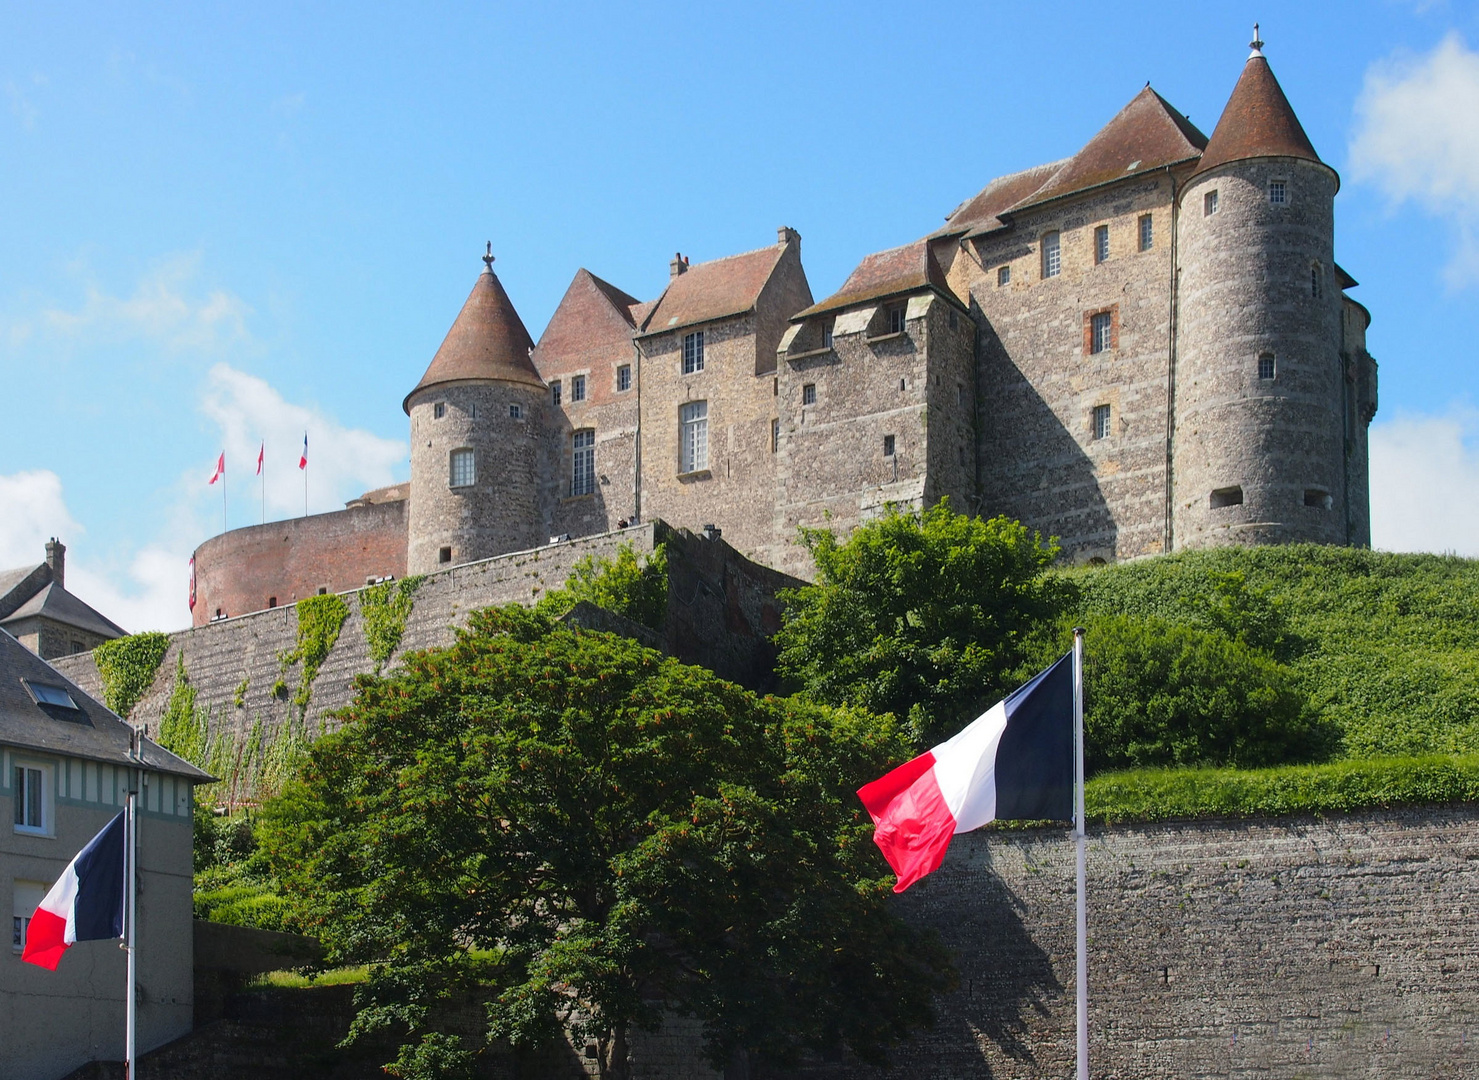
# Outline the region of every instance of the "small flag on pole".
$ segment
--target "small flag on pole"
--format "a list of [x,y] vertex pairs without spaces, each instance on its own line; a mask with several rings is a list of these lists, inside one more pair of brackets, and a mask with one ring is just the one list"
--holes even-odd
[[303,449],[298,466],[301,469],[306,469],[308,461],[308,437],[305,431]]
[[214,471],[208,481],[208,485],[214,485],[224,474],[226,468],[224,450],[220,455]]
[[257,475],[262,475],[265,451],[265,442],[264,440],[259,449],[259,455],[257,461],[257,466],[256,471]]
[[903,891],[939,867],[953,835],[968,832],[994,820],[1072,820],[1075,788],[1073,664],[1071,652],[985,713],[953,737],[860,789],[858,794],[875,823],[874,839],[898,877],[894,892]]
[[125,839],[125,812],[120,812],[75,857],[36,909],[27,928],[22,960],[55,971],[64,952],[76,941],[120,938],[124,933]]

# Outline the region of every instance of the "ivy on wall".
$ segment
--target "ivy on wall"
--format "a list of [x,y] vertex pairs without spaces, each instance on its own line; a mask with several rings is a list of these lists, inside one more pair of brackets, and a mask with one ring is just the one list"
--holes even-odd
[[93,656],[101,678],[105,706],[125,718],[152,685],[169,645],[169,636],[162,632],[143,632],[104,642],[94,649]]
[[209,721],[209,711],[200,709],[197,702],[197,691],[188,678],[182,651],[178,656],[174,681],[169,700],[162,715],[158,737],[159,745],[201,768],[209,769],[211,764]]
[[[336,594],[325,594],[306,598],[296,603],[297,631],[295,648],[280,655],[280,668],[283,675],[293,663],[301,663],[300,679],[293,700],[300,717],[304,717],[312,694],[312,685],[320,667],[335,643],[348,613],[348,607],[342,597]],[[278,686],[284,685],[283,680],[279,679]]]
[[367,587],[360,592],[360,606],[367,648],[374,663],[374,671],[377,676],[400,643],[408,617],[413,607],[414,595],[424,579],[422,575],[413,575],[394,582],[387,582]]

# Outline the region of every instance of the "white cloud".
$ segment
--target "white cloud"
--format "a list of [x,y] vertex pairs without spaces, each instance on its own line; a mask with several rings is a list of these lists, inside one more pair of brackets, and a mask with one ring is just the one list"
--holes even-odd
[[1396,203],[1412,201],[1453,226],[1455,250],[1445,274],[1451,286],[1479,283],[1479,53],[1469,49],[1456,33],[1448,36],[1431,52],[1422,56],[1401,52],[1373,64],[1366,73],[1365,86],[1356,106],[1356,132],[1350,149],[1353,178],[1374,183]]
[[[364,430],[345,427],[321,411],[286,401],[279,391],[260,378],[218,362],[210,371],[201,410],[219,426],[227,459],[228,498],[242,499],[256,510],[249,521],[259,521],[262,491],[255,469],[259,449],[265,439],[266,514],[269,519],[302,514],[304,506],[303,472],[297,467],[306,431],[309,439],[308,503],[311,513],[342,508],[344,501],[364,491],[394,483],[410,453],[406,442],[381,437]],[[198,479],[199,491],[204,492],[213,458]],[[231,514],[232,526],[244,523],[240,514]]]
[[1445,416],[1401,415],[1391,421],[1374,425],[1370,430],[1372,545],[1383,550],[1417,552],[1452,552],[1469,557],[1479,555],[1479,412],[1463,409]]
[[0,477],[0,570],[42,562],[45,554],[44,544],[51,536],[64,538],[80,534],[82,530],[65,505],[60,477],[48,470],[35,470]]

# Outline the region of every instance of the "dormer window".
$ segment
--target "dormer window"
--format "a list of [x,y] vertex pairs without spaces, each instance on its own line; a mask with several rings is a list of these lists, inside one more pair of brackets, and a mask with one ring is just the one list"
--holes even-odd
[[830,320],[823,323],[822,331],[822,349],[833,349],[833,324]]
[[902,333],[905,328],[906,307],[902,305],[896,305],[889,308],[887,313],[888,325],[888,334]]

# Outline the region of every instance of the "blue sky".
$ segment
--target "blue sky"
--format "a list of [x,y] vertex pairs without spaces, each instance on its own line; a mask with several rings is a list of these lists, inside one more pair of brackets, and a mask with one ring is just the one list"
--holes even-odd
[[311,508],[330,509],[361,490],[407,476],[403,396],[423,371],[475,278],[484,241],[492,239],[501,278],[536,338],[580,265],[644,299],[658,293],[675,250],[697,261],[772,243],[778,224],[798,228],[814,293],[832,292],[863,255],[919,237],[994,176],[1072,153],[1148,81],[1209,134],[1240,71],[1254,19],[1261,18],[1268,57],[1318,150],[1344,177],[1337,205],[1337,260],[1362,283],[1352,294],[1374,311],[1370,344],[1381,365],[1381,412],[1373,429],[1378,546],[1479,552],[1479,467],[1474,454],[1479,375],[1471,358],[1479,272],[1479,19],[1474,4],[1375,1],[1289,5],[1081,4],[550,5],[468,4],[0,5],[0,381],[9,404],[0,431],[0,567],[39,559],[46,535],[66,539],[77,590],[131,629],[183,624],[185,565],[191,548],[221,527],[220,497],[204,480],[225,445],[230,524],[257,522],[263,510],[252,472],[258,439],[269,439],[268,518],[302,511],[297,449],[305,426],[314,432]]

